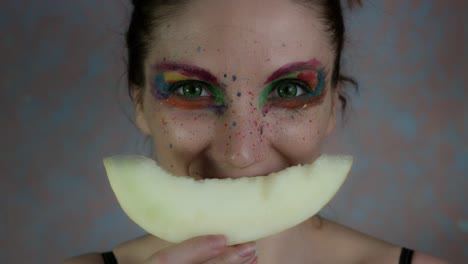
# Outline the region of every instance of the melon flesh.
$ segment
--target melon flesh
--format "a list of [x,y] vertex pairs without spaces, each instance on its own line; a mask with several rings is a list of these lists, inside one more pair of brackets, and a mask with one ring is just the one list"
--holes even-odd
[[294,166],[266,176],[247,177],[234,179],[213,179],[195,180],[189,177],[172,175],[157,165],[154,160],[142,156],[128,155],[120,155],[103,159],[110,184],[120,205],[129,218],[149,233],[169,242],[177,243],[199,235],[222,234],[226,235],[228,246],[255,240],[278,233],[299,224],[314,215],[328,203],[343,183],[350,170],[353,160],[351,156],[338,155],[340,156],[322,155],[312,164]]

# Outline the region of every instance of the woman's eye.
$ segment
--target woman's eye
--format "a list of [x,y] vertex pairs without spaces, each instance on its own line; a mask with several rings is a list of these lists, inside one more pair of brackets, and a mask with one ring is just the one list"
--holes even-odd
[[302,81],[296,80],[286,80],[282,81],[274,87],[272,93],[272,97],[274,97],[278,98],[278,97],[287,99],[296,97],[306,93],[307,87]]
[[174,89],[176,94],[186,97],[191,98],[197,97],[210,96],[209,89],[209,85],[205,83],[198,81],[185,81],[183,82],[174,84]]

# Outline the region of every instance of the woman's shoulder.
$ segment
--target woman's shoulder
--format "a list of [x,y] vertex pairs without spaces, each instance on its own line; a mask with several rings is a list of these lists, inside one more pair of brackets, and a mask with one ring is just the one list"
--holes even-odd
[[[150,235],[146,235],[124,242],[112,249],[112,252],[118,261],[119,264],[132,263],[142,263],[148,258],[155,252],[169,245],[168,243],[160,239]],[[64,264],[105,264],[102,253],[91,253],[73,257],[65,260]]]
[[118,260],[119,264],[132,263],[142,263],[152,255],[156,252],[172,244],[163,240],[151,235],[145,235],[140,237],[123,243],[114,248],[113,252]]
[[[402,247],[377,238],[358,231],[329,220],[324,219],[322,222],[323,229],[327,234],[327,240],[330,239],[330,243],[338,248],[344,249],[341,253],[344,258],[355,259],[357,263],[387,263],[391,264],[398,263],[400,259],[402,251]],[[412,261],[411,264],[449,264],[447,262],[425,253],[413,249]]]

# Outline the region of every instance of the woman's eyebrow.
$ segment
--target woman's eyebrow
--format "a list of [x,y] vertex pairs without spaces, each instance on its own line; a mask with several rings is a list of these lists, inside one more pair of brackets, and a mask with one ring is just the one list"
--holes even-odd
[[161,63],[153,66],[156,71],[174,71],[186,76],[191,77],[196,77],[201,80],[215,85],[220,86],[218,79],[211,73],[207,70],[200,67],[194,65],[175,63]]
[[317,70],[322,67],[323,67],[322,63],[315,59],[311,59],[313,60],[296,62],[289,63],[281,67],[271,74],[267,79],[264,84],[267,84],[285,75],[287,75],[295,72],[309,70]]

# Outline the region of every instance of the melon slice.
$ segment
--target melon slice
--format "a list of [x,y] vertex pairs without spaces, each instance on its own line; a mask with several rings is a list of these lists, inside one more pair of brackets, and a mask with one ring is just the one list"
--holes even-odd
[[104,159],[104,163],[111,186],[123,211],[137,224],[149,233],[169,242],[176,243],[196,236],[214,234],[225,234],[228,245],[237,244],[255,240],[281,232],[302,222],[314,215],[329,202],[343,183],[352,166],[352,156],[321,155],[313,164],[294,166],[267,176],[248,177],[233,179],[211,179],[197,180],[183,176],[173,176],[157,165],[155,161],[146,157],[129,155],[131,156],[115,156]]

